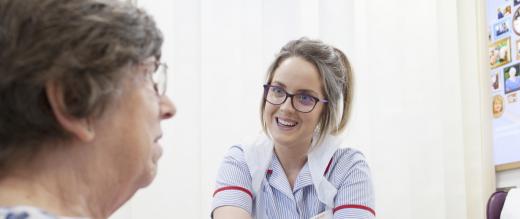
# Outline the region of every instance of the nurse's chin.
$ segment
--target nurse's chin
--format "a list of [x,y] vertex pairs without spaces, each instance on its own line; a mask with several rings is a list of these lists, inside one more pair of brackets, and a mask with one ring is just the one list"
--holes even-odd
[[271,136],[273,137],[272,139],[275,144],[275,145],[284,146],[289,146],[293,145],[298,142],[296,137],[283,135],[282,136],[278,135],[279,136]]

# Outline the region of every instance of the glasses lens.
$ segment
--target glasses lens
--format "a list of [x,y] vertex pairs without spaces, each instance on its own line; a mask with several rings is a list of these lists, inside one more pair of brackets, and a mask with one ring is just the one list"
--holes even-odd
[[316,104],[316,99],[309,95],[303,94],[297,94],[296,96],[295,94],[293,101],[295,108],[299,111],[303,112],[307,112],[311,111]]
[[164,64],[162,63],[158,65],[157,70],[151,75],[153,75],[154,87],[159,95],[164,95],[166,90],[167,76],[167,66]]
[[272,86],[270,88],[269,86],[268,92],[266,97],[267,101],[268,101],[273,104],[282,104],[286,97],[286,93],[284,89],[280,87]]

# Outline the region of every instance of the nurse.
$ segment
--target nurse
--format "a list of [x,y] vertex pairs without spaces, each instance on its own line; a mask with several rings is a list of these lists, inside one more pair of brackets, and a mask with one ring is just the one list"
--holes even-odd
[[354,219],[375,218],[374,194],[369,167],[364,157],[359,151],[343,146],[338,136],[346,126],[350,112],[351,101],[353,96],[353,77],[349,62],[342,51],[319,41],[304,38],[286,43],[268,69],[260,111],[264,133],[255,140],[231,147],[221,164],[217,178],[212,207],[212,216],[217,219],[222,218],[350,218]]

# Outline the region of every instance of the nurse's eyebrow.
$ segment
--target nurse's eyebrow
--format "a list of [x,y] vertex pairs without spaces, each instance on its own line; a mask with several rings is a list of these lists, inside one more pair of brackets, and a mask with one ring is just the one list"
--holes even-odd
[[[299,89],[294,93],[301,93],[312,94],[318,96],[319,94],[318,92],[308,89]],[[274,85],[279,86],[285,89],[287,88],[286,85],[281,82],[277,81],[272,81],[271,84]]]
[[276,85],[281,87],[286,88],[285,84],[282,83],[277,81],[272,81],[271,83],[272,85]]

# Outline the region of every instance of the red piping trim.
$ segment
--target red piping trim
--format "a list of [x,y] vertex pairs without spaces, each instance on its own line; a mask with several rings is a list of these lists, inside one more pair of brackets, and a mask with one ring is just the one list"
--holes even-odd
[[326,175],[332,163],[332,158],[331,158],[327,166],[323,175]]
[[375,211],[371,208],[361,205],[342,205],[337,207],[336,206],[333,210],[333,214],[334,213],[342,209],[351,208],[361,209],[364,210],[368,211],[374,215],[375,217],[376,215]]
[[244,188],[237,186],[225,186],[227,187],[223,187],[216,190],[213,195],[214,196],[219,192],[227,190],[238,190],[243,192],[247,194],[252,198],[253,197],[252,193],[248,190]]

